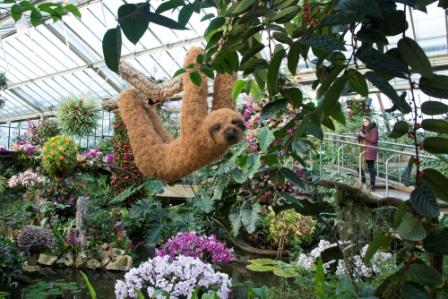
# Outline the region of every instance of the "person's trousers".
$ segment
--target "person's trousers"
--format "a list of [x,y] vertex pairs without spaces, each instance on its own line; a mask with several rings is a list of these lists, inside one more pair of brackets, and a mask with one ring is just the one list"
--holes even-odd
[[[368,170],[370,177],[370,184],[373,188],[375,186],[376,174],[375,164],[375,160],[366,160],[366,162]],[[361,168],[361,174],[362,182],[365,183],[366,181],[365,173],[364,172],[363,168]]]

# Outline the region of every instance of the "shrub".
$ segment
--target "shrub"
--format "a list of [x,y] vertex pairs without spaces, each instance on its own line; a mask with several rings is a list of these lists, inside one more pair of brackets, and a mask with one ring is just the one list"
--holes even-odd
[[58,110],[57,115],[60,128],[64,134],[82,137],[89,135],[96,129],[98,120],[100,119],[99,109],[93,100],[79,99],[73,97],[68,99],[62,103]]
[[269,238],[277,244],[281,243],[282,241],[289,240],[295,238],[302,240],[309,238],[313,234],[315,230],[316,222],[312,217],[308,216],[304,216],[298,213],[292,209],[287,209],[289,210],[284,210],[274,217],[271,218],[269,225]]
[[229,298],[231,283],[227,274],[219,272],[215,272],[211,265],[192,257],[178,256],[172,261],[168,255],[161,257],[156,257],[143,263],[138,268],[133,268],[125,274],[125,281],[118,280],[115,286],[116,299],[133,298],[137,298],[139,291],[141,294],[146,293],[151,298],[191,298],[192,294],[197,291],[199,296],[206,293],[216,293],[218,298],[224,299]]
[[58,135],[51,138],[45,143],[42,154],[42,165],[46,171],[50,174],[55,176],[68,174],[73,170],[76,165],[77,153],[77,148],[75,143],[70,137]]
[[9,284],[21,274],[21,269],[22,269],[21,265],[24,260],[24,258],[22,254],[14,245],[9,239],[0,236],[0,283]]

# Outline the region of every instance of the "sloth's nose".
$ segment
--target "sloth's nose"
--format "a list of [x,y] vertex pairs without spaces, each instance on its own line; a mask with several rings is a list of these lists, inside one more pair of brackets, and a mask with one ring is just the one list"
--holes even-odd
[[234,144],[238,142],[239,138],[239,133],[237,129],[235,128],[227,128],[226,130],[225,128],[224,134],[225,140],[230,144]]

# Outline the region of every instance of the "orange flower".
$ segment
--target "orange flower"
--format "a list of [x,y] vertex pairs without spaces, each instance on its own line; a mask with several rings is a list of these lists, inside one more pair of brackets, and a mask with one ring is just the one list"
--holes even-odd
[[50,155],[54,155],[55,153],[52,149],[50,152]]
[[64,158],[64,157],[65,156],[61,155],[57,158],[62,161]]
[[59,145],[58,150],[62,151],[64,149],[62,148],[64,147],[60,146]]

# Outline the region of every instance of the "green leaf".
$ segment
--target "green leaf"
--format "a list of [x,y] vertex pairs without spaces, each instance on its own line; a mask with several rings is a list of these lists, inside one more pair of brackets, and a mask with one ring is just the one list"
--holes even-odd
[[297,187],[302,190],[306,189],[301,179],[292,171],[291,170],[284,167],[283,166],[280,170],[280,173],[286,178],[290,181]]
[[346,125],[346,121],[344,112],[342,110],[342,105],[338,102],[337,101],[330,115],[332,118],[341,124],[345,126]]
[[325,287],[325,274],[324,269],[323,262],[321,258],[317,258],[316,269],[316,273],[314,279],[313,285],[314,289],[314,294],[315,294],[317,298],[326,298],[324,289]]
[[11,7],[11,15],[15,22],[16,22],[21,19],[22,15],[22,10],[20,6],[21,5],[15,4]]
[[418,284],[434,288],[440,288],[444,284],[444,280],[441,274],[433,268],[423,263],[414,263],[409,266],[407,273],[406,274],[409,276],[410,280]]
[[433,218],[439,215],[439,207],[436,199],[429,185],[422,181],[418,186],[411,194],[410,198],[410,202],[413,208],[420,214],[429,218]]
[[312,36],[308,36],[301,39],[300,42],[306,45],[327,51],[331,52],[332,51],[338,50],[345,51],[346,49],[344,45],[344,41],[331,35],[310,35]]
[[255,203],[251,205],[246,201],[245,201],[242,206],[241,211],[241,221],[248,233],[251,234],[255,232],[257,228],[257,223],[260,219],[260,215],[263,209],[259,203]]
[[246,81],[244,80],[236,80],[234,83],[232,90],[231,96],[233,101],[235,102],[239,95],[246,85]]
[[71,4],[68,4],[64,6],[65,10],[66,10],[72,14],[73,15],[79,18],[81,18],[81,14],[79,10],[75,5]]
[[394,88],[382,77],[373,72],[367,72],[365,75],[366,78],[383,93],[390,98],[393,103],[402,113],[406,114],[411,112],[412,110],[411,108],[403,96],[406,93],[403,93],[401,97],[397,94]]
[[172,29],[183,30],[187,29],[185,26],[173,20],[162,15],[150,12],[148,12],[148,17],[150,21],[151,22],[159,25],[165,27]]
[[357,13],[353,12],[340,12],[336,13],[333,13],[325,17],[320,21],[319,26],[330,26],[339,25],[350,24],[355,23],[360,21],[364,18],[363,17]]
[[288,62],[288,68],[291,73],[291,74],[295,75],[297,70],[297,66],[299,61],[300,53],[300,44],[296,42],[290,46],[290,47],[287,58]]
[[201,83],[202,81],[200,73],[197,71],[194,71],[190,72],[189,76],[191,81],[197,86],[201,86]]
[[41,24],[42,24],[43,20],[42,21],[42,16],[41,12],[36,9],[33,9],[30,16],[31,24],[35,27]]
[[243,64],[262,50],[264,49],[265,45],[261,43],[257,42],[256,42],[246,51],[245,51],[241,60],[241,64]]
[[238,234],[241,226],[241,219],[240,206],[236,203],[231,206],[229,214],[229,219],[232,229],[232,233],[235,238]]
[[279,70],[281,62],[285,55],[285,50],[281,49],[274,54],[268,68],[268,75],[267,80],[268,90],[270,95],[273,96],[276,94],[277,90],[278,78]]
[[368,87],[365,79],[363,75],[358,71],[354,69],[349,69],[348,72],[348,78],[350,85],[354,91],[358,93],[363,96],[367,97],[368,95]]
[[447,201],[448,203],[448,178],[440,172],[437,170],[429,168],[423,170],[423,180],[430,185],[431,189],[435,196],[442,200]]
[[187,5],[183,6],[179,13],[178,20],[179,24],[183,25],[184,26],[187,24],[191,17],[194,11],[194,6],[190,4],[191,5]]
[[422,121],[422,128],[428,131],[430,131],[440,133],[448,133],[448,122],[447,120],[437,119],[426,119]]
[[217,17],[210,21],[210,22],[207,28],[204,33],[205,38],[209,41],[210,41],[210,39],[215,33],[221,29],[225,23],[225,18],[221,17]]
[[281,99],[271,102],[270,102],[263,107],[261,114],[261,119],[264,120],[268,119],[287,107],[287,103],[288,103],[286,99]]
[[260,148],[262,151],[266,153],[268,149],[271,144],[275,139],[273,132],[267,128],[269,127],[264,126],[258,131],[257,136],[257,138],[259,142]]
[[248,292],[248,299],[269,299],[270,293],[269,289],[267,286],[263,286],[259,288],[250,288]]
[[405,282],[401,287],[400,290],[401,298],[412,299],[431,299],[430,295],[425,288],[417,284],[409,282]]
[[91,299],[95,299],[97,298],[95,290],[88,277],[83,271],[79,271],[79,272],[83,278],[83,279],[86,284],[88,288],[89,294]]
[[344,87],[347,80],[348,79],[344,76],[337,78],[333,84],[326,93],[324,99],[322,103],[322,108],[325,115],[329,115],[338,101],[340,97]]
[[174,73],[173,78],[177,76],[186,72],[186,69],[184,68],[180,68],[182,69],[179,69]]
[[231,15],[237,15],[242,13],[250,8],[256,1],[254,0],[242,0],[230,7],[228,14]]
[[434,74],[432,78],[430,79],[422,77],[420,80],[419,87],[424,93],[430,96],[438,98],[443,98],[448,99],[448,76],[444,75],[440,75]]
[[406,20],[406,14],[404,11],[400,10],[393,10],[389,12],[384,14],[383,13],[383,18],[380,24],[379,29],[384,32],[387,36],[393,36],[402,33],[406,31],[408,27],[408,24]]
[[170,1],[166,1],[160,4],[155,11],[155,13],[160,14],[164,12],[169,10],[173,10],[178,7],[184,5],[184,1],[182,0],[168,0]]
[[433,75],[431,64],[428,58],[422,48],[414,40],[407,37],[403,37],[398,43],[398,48],[400,55],[404,62],[411,66],[414,71],[420,73],[424,77],[431,79]]
[[436,115],[448,113],[448,105],[438,101],[425,101],[421,106],[421,110],[424,114],[431,115]]
[[121,30],[119,26],[115,27],[117,28],[110,29],[106,32],[103,38],[102,45],[105,62],[108,68],[117,73],[118,73],[119,62],[121,55],[121,47],[122,43],[121,34]]
[[424,139],[423,144],[423,148],[427,151],[431,153],[438,154],[444,154],[448,153],[448,139],[441,137],[428,137]]
[[288,22],[292,19],[299,13],[301,8],[297,6],[290,6],[279,11],[281,12],[274,14],[272,18],[269,19],[273,22],[280,23],[280,24]]
[[365,255],[364,258],[364,262],[368,265],[370,265],[370,261],[371,259],[380,248],[384,250],[386,250],[390,248],[391,238],[389,234],[385,234],[381,232],[377,232],[369,245]]
[[328,89],[334,82],[342,70],[344,70],[345,66],[341,65],[336,65],[330,69],[329,73],[322,78],[322,80],[321,84],[318,89],[316,94],[317,98],[319,98],[326,93]]
[[125,35],[133,44],[137,44],[137,43],[144,34],[148,28],[150,20],[149,15],[149,3],[140,3],[138,4],[125,4],[119,7],[118,12],[118,21]]
[[207,77],[211,79],[214,79],[215,75],[213,69],[209,67],[206,65],[202,65],[200,69],[204,74],[206,74]]
[[207,13],[209,14],[204,15],[201,19],[200,21],[202,22],[210,19],[216,16],[212,13]]
[[364,47],[357,50],[356,56],[365,63],[367,67],[379,73],[383,74],[383,73],[394,77],[398,77],[406,79],[408,73],[408,69],[407,65],[402,62],[394,57],[390,55],[383,54],[376,50],[371,47]]
[[419,219],[410,213],[406,213],[397,229],[398,232],[402,238],[408,240],[412,241],[416,241],[423,240],[426,236],[427,234],[425,229],[420,219]]
[[448,253],[448,232],[444,231],[441,231],[437,232],[432,232],[427,238],[423,240],[423,246],[425,250],[431,253],[442,255],[447,255]]
[[297,108],[301,105],[303,97],[302,92],[297,88],[286,88],[288,89],[281,90],[281,94],[287,99],[290,104]]
[[409,124],[405,121],[397,121],[399,122],[395,123],[392,131],[389,135],[390,138],[395,138],[393,139],[399,138],[404,135],[408,133],[410,128],[409,129]]

